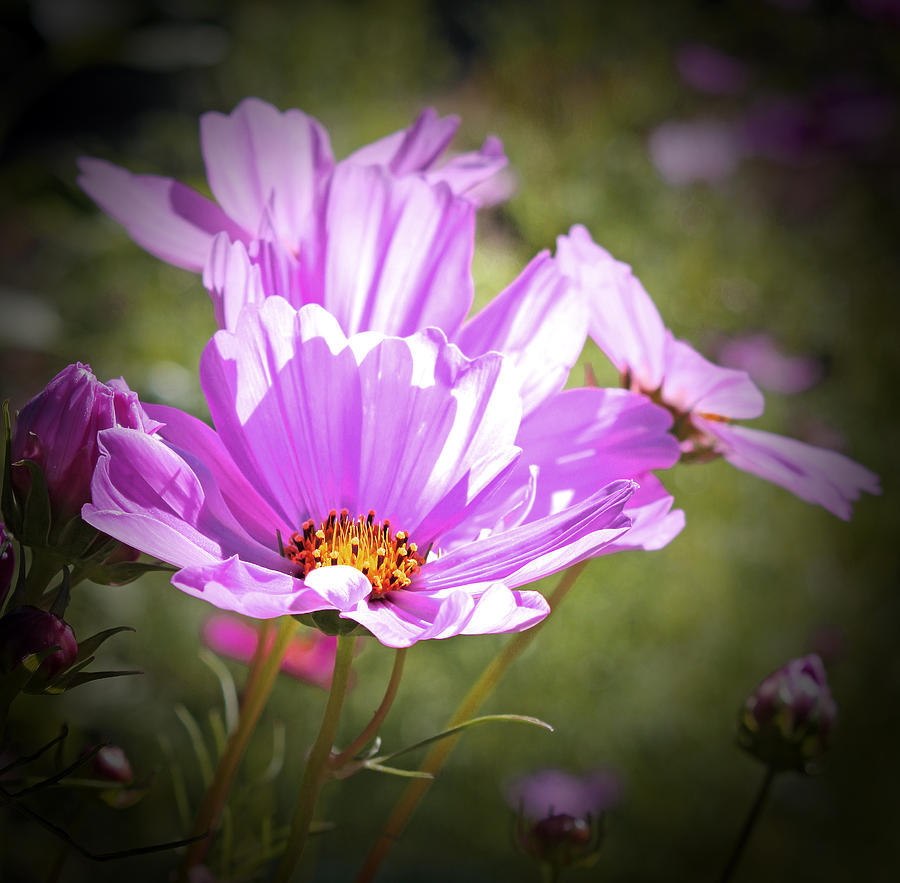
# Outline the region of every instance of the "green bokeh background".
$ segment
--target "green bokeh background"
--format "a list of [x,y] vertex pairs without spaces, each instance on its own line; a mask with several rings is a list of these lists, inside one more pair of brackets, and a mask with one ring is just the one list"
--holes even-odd
[[[513,847],[503,784],[517,774],[550,765],[577,772],[612,764],[627,778],[626,799],[611,815],[601,860],[571,880],[715,880],[762,773],[734,744],[736,710],[756,681],[794,656],[830,647],[829,670],[842,719],[818,777],[780,777],[736,880],[893,881],[900,873],[895,847],[898,813],[897,524],[892,501],[897,472],[897,216],[896,119],[886,147],[860,158],[830,152],[797,167],[750,159],[719,185],[668,185],[651,164],[646,139],[666,119],[736,116],[748,99],[699,95],[676,78],[672,53],[685,42],[707,41],[750,62],[757,92],[810,90],[826,73],[855,70],[897,97],[897,27],[864,16],[851,4],[821,2],[793,12],[774,3],[572,4],[558,10],[527,3],[210,3],[142,5],[85,34],[10,52],[0,247],[3,292],[26,292],[59,313],[59,332],[37,347],[24,344],[24,327],[4,327],[0,393],[20,406],[69,360],[89,361],[100,378],[122,375],[146,400],[162,400],[206,417],[197,377],[199,355],[215,324],[200,279],[148,256],[76,189],[75,158],[88,153],[205,188],[196,117],[206,109],[229,110],[247,94],[312,113],[328,128],[337,157],[409,122],[426,104],[463,117],[456,146],[473,149],[488,132],[502,136],[519,188],[507,205],[480,214],[474,270],[478,303],[486,303],[538,252],[577,221],[639,274],[674,333],[707,348],[715,332],[767,329],[790,351],[827,354],[826,382],[794,398],[769,395],[760,428],[795,434],[815,419],[840,431],[850,454],[881,474],[886,494],[861,501],[849,525],[721,462],[672,470],[664,480],[688,516],[685,532],[663,552],[623,554],[593,562],[567,601],[488,702],[486,711],[533,714],[554,724],[554,734],[506,724],[467,734],[383,870],[383,880],[537,880],[536,870]],[[192,808],[202,796],[201,772],[175,706],[189,708],[211,744],[208,710],[222,706],[219,684],[198,656],[198,629],[209,609],[156,577],[122,588],[81,586],[69,610],[77,635],[124,623],[138,630],[103,647],[102,667],[140,667],[143,677],[93,684],[61,697],[22,697],[9,732],[18,747],[35,747],[68,721],[71,753],[101,736],[125,747],[138,773],[156,772],[155,785],[140,804],[118,812],[63,790],[32,804],[98,852],[184,836],[165,743],[172,747]],[[232,806],[233,860],[218,847],[210,862],[219,880],[233,880],[241,850],[253,849],[265,824],[286,824],[304,759],[324,706],[323,692],[281,677],[247,758],[244,783],[266,767],[277,722],[286,729],[283,773]],[[401,693],[382,735],[395,748],[435,732],[506,638],[494,635],[425,643],[411,649]],[[321,815],[337,827],[317,840],[317,880],[351,880],[404,782],[365,773],[329,787]],[[6,880],[165,880],[172,855],[96,866],[70,854],[52,879],[60,845],[43,831],[4,810]],[[162,66],[170,42],[140,56],[135,39],[153,25],[204,22],[220,42],[205,64]],[[391,666],[392,653],[370,641],[359,658],[340,734],[352,738],[376,705]],[[149,67],[159,95],[118,119],[104,91],[122,71]],[[77,96],[94,114],[45,131],[39,123],[44,103],[87,70],[100,71]],[[582,357],[609,384],[616,380],[591,343]],[[17,7],[3,38],[36,14],[34,5]],[[245,670],[228,663],[239,684]]]

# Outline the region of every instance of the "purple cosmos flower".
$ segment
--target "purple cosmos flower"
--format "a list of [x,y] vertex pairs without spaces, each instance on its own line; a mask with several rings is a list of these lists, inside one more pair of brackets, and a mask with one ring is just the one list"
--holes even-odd
[[621,480],[543,518],[520,513],[514,524],[500,522],[471,536],[466,523],[482,520],[496,494],[526,497],[530,489],[509,488],[521,452],[514,444],[523,411],[518,375],[510,360],[492,352],[469,360],[435,328],[404,338],[388,338],[373,332],[345,337],[334,318],[313,304],[296,311],[280,297],[246,308],[233,331],[219,331],[205,349],[201,362],[201,381],[217,431],[175,409],[155,406],[150,413],[166,424],[155,437],[129,429],[109,429],[101,435],[102,454],[82,517],[99,529],[179,567],[172,584],[219,607],[257,618],[330,610],[365,627],[387,646],[403,647],[426,638],[522,630],[542,619],[549,610],[541,594],[517,588],[599,552],[626,531],[630,521],[622,512],[635,483]]
[[121,378],[102,383],[92,374],[89,365],[75,363],[62,370],[45,389],[26,404],[17,416],[11,442],[13,490],[22,508],[32,485],[30,472],[20,461],[30,460],[42,470],[49,495],[52,523],[51,541],[58,541],[61,527],[79,516],[82,505],[90,500],[90,481],[98,457],[97,432],[111,427],[122,426],[151,434],[160,425],[148,417],[136,395]]
[[[520,462],[520,500],[498,499],[491,526],[505,511],[525,514],[537,499],[544,514],[591,495],[602,483],[618,478],[636,478],[642,485],[626,512],[636,525],[626,538],[630,547],[661,548],[683,528],[683,512],[671,510],[672,498],[649,470],[669,468],[679,457],[679,448],[670,434],[672,415],[631,393],[594,389],[561,392],[587,338],[587,311],[579,289],[548,250],[540,253],[488,306],[466,321],[473,297],[471,270],[474,216],[472,207],[448,192],[412,178],[394,181],[381,169],[346,167],[334,173],[316,251],[300,262],[273,239],[255,241],[248,247],[221,234],[216,238],[204,276],[222,328],[234,328],[244,307],[279,295],[298,308],[309,302],[323,304],[347,333],[368,331],[407,336],[428,325],[437,325],[470,359],[495,350],[511,358],[520,374],[524,416],[516,442],[525,452]],[[527,469],[540,462],[540,474],[528,478]],[[565,248],[565,237],[559,237],[558,250]]]
[[136,175],[100,159],[81,158],[79,184],[98,205],[122,224],[137,243],[161,259],[193,271],[203,270],[215,233],[224,232],[233,240],[251,242],[264,226],[293,254],[302,254],[311,246],[310,236],[335,169],[377,167],[396,179],[411,176],[444,186],[455,194],[469,194],[506,165],[501,141],[490,136],[478,151],[458,155],[441,165],[440,160],[459,124],[458,117],[439,118],[434,109],[424,109],[413,125],[357,150],[343,161],[335,163],[327,133],[318,121],[296,109],[282,112],[258,98],[245,98],[229,116],[210,111],[200,119],[200,139],[209,185],[216,203],[172,179],[153,175]]
[[814,653],[791,661],[764,679],[747,699],[739,720],[739,745],[776,769],[807,770],[810,763],[823,753],[837,717],[837,707],[832,695],[821,658]]
[[665,326],[653,302],[631,270],[593,242],[586,228],[575,227],[560,245],[559,259],[564,269],[579,280],[592,305],[591,336],[622,374],[622,385],[668,408],[675,419],[674,430],[682,441],[683,455],[695,459],[720,455],[736,467],[783,486],[802,499],[820,505],[847,521],[861,492],[881,493],[878,476],[841,454],[768,432],[737,425],[731,421],[758,417],[764,409],[763,395],[745,372],[717,366],[700,355],[686,342],[676,339]]
[[786,395],[790,395],[802,392],[817,384],[823,377],[823,365],[821,360],[811,356],[796,355],[792,356],[784,353],[771,335],[763,332],[736,336],[722,341],[717,348],[718,360],[726,367],[745,371],[757,383],[766,389]]
[[577,777],[556,769],[545,769],[515,780],[506,789],[508,803],[518,812],[517,830],[520,846],[532,857],[557,869],[585,862],[597,852],[602,836],[602,815],[620,802],[623,790],[623,780],[617,771],[607,768]]
[[[299,680],[326,688],[330,686],[334,663],[337,641],[336,637],[324,635],[314,630],[294,637],[287,648],[281,666],[281,671]],[[251,661],[258,647],[260,632],[257,626],[246,620],[223,614],[214,614],[206,620],[201,631],[205,645],[218,654],[247,664]]]

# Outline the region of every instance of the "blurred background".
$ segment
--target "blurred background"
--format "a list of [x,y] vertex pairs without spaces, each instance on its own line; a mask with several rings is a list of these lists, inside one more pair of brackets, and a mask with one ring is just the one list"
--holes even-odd
[[[758,765],[734,745],[736,712],[757,681],[792,657],[816,650],[827,664],[841,718],[819,776],[780,776],[735,880],[894,881],[900,873],[895,843],[900,808],[897,520],[892,500],[897,477],[898,277],[900,6],[895,0],[753,0],[717,2],[535,4],[526,2],[237,3],[226,0],[38,0],[6,3],[0,16],[4,105],[0,131],[0,395],[19,407],[69,361],[87,361],[101,379],[122,375],[141,396],[207,417],[197,378],[198,357],[215,324],[200,278],[146,255],[75,186],[77,156],[97,155],[136,171],[169,174],[207,193],[196,122],[204,110],[229,111],[246,94],[307,111],[326,125],[337,157],[409,123],[427,104],[463,119],[454,147],[472,150],[491,132],[506,144],[514,196],[480,215],[474,272],[479,303],[487,302],[540,250],[578,221],[640,276],[672,330],[715,358],[735,335],[765,331],[783,354],[807,357],[809,383],[767,382],[767,412],[755,425],[842,450],[882,475],[885,496],[861,500],[848,524],[724,463],[676,467],[664,479],[688,517],[685,532],[663,552],[621,554],[593,562],[568,600],[487,703],[486,711],[528,713],[553,723],[556,733],[500,724],[468,733],[384,867],[383,880],[537,880],[537,871],[514,848],[504,784],[521,773],[552,765],[576,773],[611,765],[626,779],[623,803],[610,814],[600,862],[570,878],[616,881],[714,880],[762,776]],[[68,614],[78,636],[123,623],[137,628],[103,646],[103,668],[141,668],[144,676],[91,684],[59,697],[21,697],[8,732],[15,748],[35,748],[69,723],[69,752],[105,738],[125,748],[136,773],[153,781],[140,803],[118,810],[73,789],[55,789],[33,804],[95,852],[184,837],[204,788],[188,717],[211,750],[222,696],[218,679],[198,655],[201,625],[212,609],[175,591],[161,574],[121,588],[80,586]],[[209,860],[219,880],[254,879],[248,858],[266,832],[289,821],[302,764],[324,708],[325,692],[282,675],[252,744],[225,837]],[[422,643],[411,650],[400,695],[383,733],[386,747],[399,747],[435,732],[506,638],[497,636]],[[329,787],[319,815],[337,826],[317,839],[317,880],[352,880],[404,782],[364,773]],[[3,880],[165,880],[172,854],[98,865],[62,851],[58,839],[2,808]],[[371,641],[359,656],[341,732],[349,739],[367,720],[385,685],[393,654]],[[583,356],[604,384],[617,379],[591,344]],[[259,783],[274,754],[276,776]],[[239,685],[247,670],[228,662]]]

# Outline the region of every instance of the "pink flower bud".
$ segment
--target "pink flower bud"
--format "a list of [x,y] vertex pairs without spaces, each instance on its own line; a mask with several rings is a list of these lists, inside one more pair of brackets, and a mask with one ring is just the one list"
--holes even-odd
[[45,389],[27,403],[18,415],[12,437],[13,487],[18,500],[23,503],[31,487],[31,477],[25,465],[15,465],[18,461],[31,460],[43,470],[48,489],[54,533],[64,523],[79,516],[82,505],[90,501],[90,482],[98,456],[97,434],[100,430],[118,426],[152,432],[160,425],[145,413],[137,397],[121,378],[101,384],[85,364],[73,363],[57,374]]
[[811,762],[823,753],[837,716],[837,708],[831,693],[821,658],[816,653],[791,661],[764,679],[747,699],[739,720],[739,745],[774,769],[807,771]]
[[[78,648],[73,630],[65,621],[51,613],[32,606],[23,606],[15,609],[0,618],[0,672],[7,674],[23,664],[43,679],[49,681],[73,664],[77,656]],[[42,661],[39,666],[35,666],[32,657],[55,646],[59,648]]]
[[545,769],[515,780],[507,789],[508,802],[518,811],[517,831],[519,844],[525,852],[540,863],[555,869],[587,863],[596,855],[602,841],[604,813],[620,802],[623,788],[621,776],[612,769],[601,769],[580,778],[555,769]]
[[93,774],[97,779],[125,784],[132,781],[134,777],[131,765],[123,749],[113,745],[108,745],[101,748],[94,757],[92,766]]

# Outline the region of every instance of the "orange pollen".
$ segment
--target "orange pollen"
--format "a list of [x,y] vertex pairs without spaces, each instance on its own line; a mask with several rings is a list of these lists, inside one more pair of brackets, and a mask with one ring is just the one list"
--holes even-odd
[[402,530],[393,535],[389,520],[376,521],[374,509],[353,519],[345,508],[338,513],[334,508],[318,528],[312,519],[305,522],[300,532],[295,532],[283,549],[285,556],[301,568],[301,578],[317,567],[340,565],[348,565],[358,569],[369,579],[375,597],[382,597],[390,591],[408,586],[412,577],[424,562],[424,557],[418,553],[416,544],[409,542],[408,533]]

